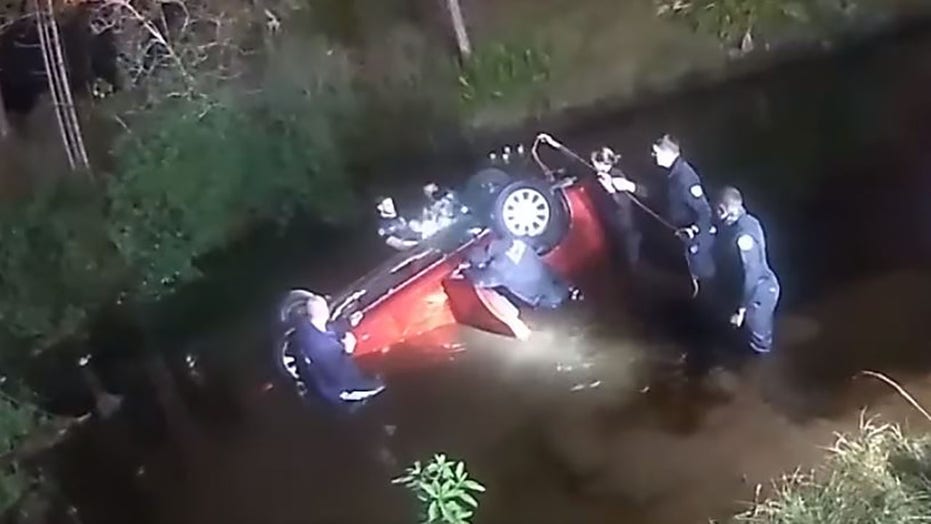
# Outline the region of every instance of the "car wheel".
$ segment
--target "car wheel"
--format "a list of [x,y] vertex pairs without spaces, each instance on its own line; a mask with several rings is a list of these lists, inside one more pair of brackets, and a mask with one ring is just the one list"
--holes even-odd
[[498,194],[492,212],[492,224],[498,233],[509,237],[523,240],[532,246],[540,254],[545,254],[561,242],[568,229],[568,215],[563,198],[552,190],[548,184],[530,180],[522,180],[510,184]]
[[297,359],[302,357],[294,346],[293,340],[294,330],[290,329],[284,334],[276,347],[274,356],[275,366],[283,376],[294,384],[298,395],[303,397],[307,391],[306,385],[300,371]]
[[491,214],[496,199],[500,192],[514,180],[510,175],[501,169],[493,168],[486,168],[471,176],[465,185],[462,195],[462,203],[470,209],[472,215],[476,217],[484,223]]

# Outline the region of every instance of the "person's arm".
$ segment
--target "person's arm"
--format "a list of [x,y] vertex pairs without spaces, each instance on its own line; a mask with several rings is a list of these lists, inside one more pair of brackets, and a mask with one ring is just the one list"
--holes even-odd
[[756,287],[762,276],[762,261],[765,258],[761,252],[762,246],[760,239],[756,238],[752,235],[748,233],[742,233],[737,239],[737,245],[740,255],[744,277],[742,296],[741,303],[741,308],[746,309],[752,299]]
[[402,251],[410,249],[418,245],[418,241],[407,239],[403,239],[393,235],[388,235],[385,240],[387,245],[397,250]]
[[683,229],[691,237],[697,236],[701,232],[710,232],[712,224],[712,212],[703,188],[698,178],[688,181],[683,189],[685,193],[686,205],[690,209],[691,219],[691,224]]

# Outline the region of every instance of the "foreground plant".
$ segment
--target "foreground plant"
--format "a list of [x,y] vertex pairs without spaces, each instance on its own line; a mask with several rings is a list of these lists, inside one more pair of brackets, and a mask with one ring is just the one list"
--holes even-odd
[[468,476],[464,462],[447,460],[445,454],[436,454],[432,461],[424,466],[418,461],[408,468],[404,474],[392,480],[392,483],[402,485],[414,493],[424,509],[423,522],[431,523],[436,522],[447,524],[468,524],[478,506],[478,502],[474,494],[484,492],[485,487]]
[[839,435],[834,445],[829,449],[831,455],[823,471],[808,473],[797,472],[785,477],[777,484],[775,494],[768,500],[758,502],[748,511],[736,517],[735,522],[762,524],[821,524],[825,523],[864,524],[897,524],[909,522],[931,522],[931,439],[927,436],[914,437],[903,434],[898,426],[891,424],[879,424],[871,420],[863,420],[858,435]]

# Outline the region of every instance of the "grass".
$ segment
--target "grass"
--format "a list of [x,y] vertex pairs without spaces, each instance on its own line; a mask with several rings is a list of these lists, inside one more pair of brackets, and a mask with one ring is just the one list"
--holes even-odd
[[879,423],[874,419],[861,419],[859,433],[852,435],[838,435],[835,444],[829,448],[830,456],[822,470],[806,473],[798,472],[785,476],[776,484],[774,494],[768,499],[755,503],[751,509],[735,517],[734,522],[756,524],[897,524],[931,521],[931,436],[908,436],[895,424]]

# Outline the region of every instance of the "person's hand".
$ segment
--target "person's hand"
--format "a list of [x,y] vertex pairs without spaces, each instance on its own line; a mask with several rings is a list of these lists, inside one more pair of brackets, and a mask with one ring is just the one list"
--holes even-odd
[[746,308],[739,308],[731,317],[730,322],[733,327],[741,327],[745,320]]
[[348,354],[353,354],[355,350],[357,344],[357,340],[355,336],[351,332],[347,332],[343,337],[344,351]]
[[358,326],[364,317],[364,313],[361,311],[356,311],[350,315],[348,319],[350,326],[354,327]]
[[636,184],[624,177],[614,177],[611,179],[613,187],[618,191],[632,193],[636,191]]
[[675,233],[677,237],[681,240],[685,241],[689,241],[693,239],[697,236],[698,230],[698,226],[690,226],[678,229]]
[[537,135],[537,139],[541,141],[554,148],[562,148],[562,144],[557,141],[550,135],[546,133],[541,133]]
[[616,192],[616,188],[610,175],[603,173],[598,173],[598,178],[599,182],[602,186],[609,194],[613,194]]

